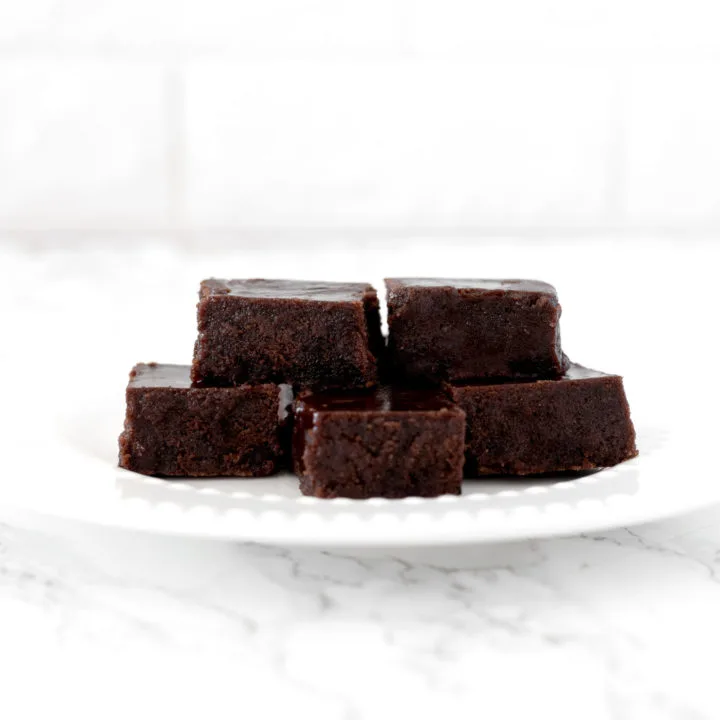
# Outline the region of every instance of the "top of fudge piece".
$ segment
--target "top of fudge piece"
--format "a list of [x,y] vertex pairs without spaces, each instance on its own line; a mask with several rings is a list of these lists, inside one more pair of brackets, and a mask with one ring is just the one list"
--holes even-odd
[[185,389],[192,386],[190,375],[190,366],[182,365],[150,363],[139,363],[131,370],[128,388],[143,388],[164,387]]
[[563,380],[580,380],[605,377],[617,377],[616,375],[594,370],[572,362],[568,362],[567,368],[564,374],[558,379]]
[[620,377],[615,374],[598,371],[572,362],[565,355],[565,372],[561,375],[555,378],[486,378],[475,380],[457,382],[452,385],[455,388],[480,386],[484,387],[496,385],[513,385],[517,384],[526,385],[532,385],[540,383],[556,383],[560,382],[604,378],[615,378]]
[[371,285],[363,283],[349,283],[278,279],[232,279],[228,280],[212,278],[201,282],[200,297],[224,295],[256,299],[287,299],[313,301],[344,302],[354,302],[361,301],[369,295],[375,296],[376,292]]
[[458,408],[442,391],[435,389],[419,389],[385,386],[381,386],[369,392],[345,391],[306,392],[297,398],[305,411],[318,412],[326,411],[333,412],[365,412],[369,413],[416,412],[434,412],[446,409],[451,410]]
[[528,279],[483,279],[433,278],[389,278],[385,281],[389,290],[398,290],[405,287],[424,288],[450,288],[460,290],[474,290],[484,292],[495,292],[499,291],[544,294],[556,297],[557,293],[554,287],[546,282]]

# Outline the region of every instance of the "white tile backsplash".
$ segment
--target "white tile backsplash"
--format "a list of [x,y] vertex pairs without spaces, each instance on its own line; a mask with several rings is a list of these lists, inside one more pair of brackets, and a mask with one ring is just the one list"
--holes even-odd
[[165,72],[160,68],[99,63],[57,62],[3,63],[0,67],[0,226],[12,228],[162,226],[168,222],[168,154],[165,109]]
[[366,0],[26,0],[20,3],[0,2],[0,230],[64,229],[135,230],[181,230],[314,227],[319,228],[451,229],[482,232],[616,229],[636,233],[666,226],[707,230],[720,229],[720,104],[715,91],[720,63],[720,5],[714,0],[550,0],[540,3],[530,0]]
[[638,223],[699,224],[720,222],[720,96],[717,91],[720,74],[720,64],[700,63],[666,64],[641,65],[635,67],[629,77],[626,123],[627,140],[626,195],[630,219]]
[[573,58],[591,56],[608,58],[644,56],[649,52],[678,51],[717,51],[717,33],[720,22],[720,7],[715,0],[598,0],[505,0],[501,2],[479,2],[475,0],[417,0],[407,3],[407,42],[416,52],[437,55],[521,57],[542,51],[571,63]]
[[155,49],[160,52],[182,44],[184,33],[183,3],[175,0],[24,0],[18,3],[0,2],[0,47],[11,48],[19,52],[44,49],[65,53],[96,51],[100,53],[116,49],[137,50]]
[[382,53],[394,55],[403,51],[403,0],[272,0],[257,2],[230,0],[25,0],[14,5],[8,2],[0,3],[0,47],[37,48],[43,45],[61,51],[95,50],[100,51],[136,50],[171,55],[194,53],[253,57],[257,55],[290,56],[301,53],[309,57]]
[[610,80],[607,73],[596,68],[518,64],[511,65],[387,62],[333,64],[277,62],[239,65],[195,64],[188,70],[188,215],[195,226],[274,225],[411,225],[450,226],[476,224],[526,225],[536,223],[594,222],[605,208],[607,125]]
[[398,56],[404,53],[404,9],[407,3],[402,0],[319,0],[264,0],[260,2],[239,2],[235,0],[187,0],[183,3],[185,36],[187,44],[207,52],[246,58],[313,58],[320,57],[332,60],[338,57],[358,57],[371,60],[378,56]]

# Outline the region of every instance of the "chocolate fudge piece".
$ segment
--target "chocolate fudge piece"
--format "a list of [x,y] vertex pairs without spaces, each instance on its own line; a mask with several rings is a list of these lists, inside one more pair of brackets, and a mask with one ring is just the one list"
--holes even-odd
[[470,477],[488,474],[508,474],[521,475],[572,470],[576,471],[611,466],[636,456],[635,433],[621,377],[591,370],[573,363],[561,379],[452,386],[452,396],[467,415],[466,463],[465,474]]
[[222,386],[267,382],[287,383],[300,387],[328,388],[373,386],[378,378],[376,358],[383,346],[377,293],[372,286],[364,284],[276,280],[226,280],[210,279],[202,282],[198,307],[198,336],[192,370],[192,379],[197,385]]
[[222,476],[252,477],[269,475],[278,469],[287,453],[283,445],[283,434],[288,432],[287,422],[292,396],[290,387],[267,384],[226,388],[195,388],[191,386],[189,366],[151,364],[137,364],[131,372],[126,394],[127,409],[124,431],[120,437],[119,465],[126,469],[150,475],[203,477]]
[[368,393],[328,392],[300,395],[295,404],[293,439],[293,455],[295,471],[300,477],[300,489],[304,494],[324,498],[345,497],[349,498],[431,496],[461,492],[465,426],[465,414],[438,390],[411,390],[382,387]]
[[534,378],[559,376],[565,370],[566,361],[561,350],[559,323],[561,310],[555,289],[544,282],[528,280],[485,280],[396,278],[387,280],[389,340],[388,361],[394,378],[401,381],[437,382],[443,380],[454,382],[491,378]]

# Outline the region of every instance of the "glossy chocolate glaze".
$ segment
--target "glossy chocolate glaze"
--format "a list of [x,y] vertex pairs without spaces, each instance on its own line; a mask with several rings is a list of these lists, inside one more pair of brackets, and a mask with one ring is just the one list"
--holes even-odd
[[486,386],[516,384],[529,385],[546,382],[553,383],[611,377],[618,377],[615,375],[594,370],[572,362],[564,355],[564,361],[566,369],[564,374],[555,378],[498,378],[484,379],[472,381],[464,381],[453,383],[453,385],[458,387],[473,386]]
[[240,297],[262,299],[288,299],[337,302],[361,301],[367,294],[376,295],[371,286],[363,283],[342,283],[315,281],[290,280],[242,279],[225,280],[212,278],[201,282],[201,297],[216,295],[228,295]]
[[[190,377],[190,366],[182,365],[150,363],[145,364],[141,363],[135,366],[130,374],[128,388],[158,388],[191,389],[201,392],[204,389],[192,384]],[[293,392],[291,386],[285,384],[277,385],[278,393],[278,417],[280,421],[287,420],[293,400]]]
[[142,363],[135,366],[130,374],[129,387],[137,388],[150,387],[163,387],[183,389],[192,387],[189,366],[181,365],[150,363],[146,364]]
[[568,360],[568,366],[565,374],[559,379],[561,381],[590,379],[614,376],[612,374],[606,373],[591,369],[575,363],[573,363]]
[[526,279],[468,279],[446,278],[390,278],[385,281],[391,289],[398,289],[404,287],[437,288],[448,287],[460,290],[475,290],[491,292],[501,291],[541,293],[556,296],[556,289],[551,285],[541,281]]
[[332,392],[309,393],[299,397],[296,406],[296,412],[358,412],[362,413],[431,412],[453,407],[453,403],[447,398],[443,392],[435,389],[414,389],[382,386],[370,392],[348,392],[342,391]]

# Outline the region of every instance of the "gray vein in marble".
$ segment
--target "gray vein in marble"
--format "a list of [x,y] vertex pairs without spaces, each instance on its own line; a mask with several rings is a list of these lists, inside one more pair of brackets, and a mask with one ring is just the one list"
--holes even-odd
[[[372,718],[375,699],[352,690],[352,684],[334,686],[343,676],[335,666],[370,650],[382,667],[397,668],[405,682],[417,682],[430,697],[471,697],[475,691],[469,670],[457,674],[474,656],[574,658],[596,665],[603,679],[607,718],[636,718],[649,711],[654,720],[682,718],[716,720],[712,696],[678,690],[660,680],[672,669],[692,685],[685,658],[711,638],[720,642],[720,631],[709,614],[720,600],[718,531],[706,514],[698,520],[703,532],[678,524],[666,531],[659,527],[491,547],[343,552],[278,548],[261,545],[236,546],[72,529],[34,529],[6,522],[0,526],[0,601],[11,596],[50,620],[59,648],[82,643],[160,648],[174,653],[205,649],[235,661],[251,661],[287,692],[324,699],[337,717]],[[681,602],[692,605],[691,630],[680,632],[674,624],[684,619]],[[305,652],[312,649],[315,667],[306,667]],[[694,637],[701,619],[707,637]]]

